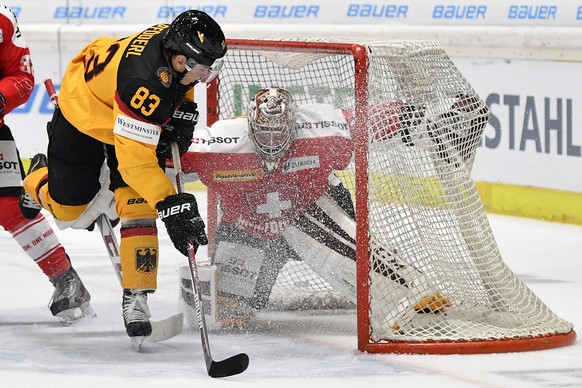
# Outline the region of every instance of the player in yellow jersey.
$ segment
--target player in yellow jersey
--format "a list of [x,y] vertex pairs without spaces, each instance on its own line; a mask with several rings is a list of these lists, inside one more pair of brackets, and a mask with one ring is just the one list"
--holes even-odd
[[[165,160],[170,154],[170,143],[177,142],[183,154],[188,148],[198,116],[193,98],[193,86],[199,82],[207,82],[214,78],[222,66],[222,59],[227,49],[225,37],[219,25],[206,13],[191,9],[177,16],[171,24],[158,24],[125,38],[99,38],[90,43],[70,62],[62,81],[57,108],[48,126],[49,141],[47,158],[41,154],[34,156],[24,184],[27,193],[39,204],[53,214],[57,221],[76,228],[89,228],[101,212],[121,221],[121,237],[120,248],[123,294],[123,316],[127,334],[142,339],[152,334],[146,295],[156,290],[159,253],[156,220],[159,214],[175,247],[186,256],[189,239],[197,246],[208,242],[194,196],[187,193],[177,194],[171,181],[163,171]],[[115,199],[115,209],[108,209],[110,201],[104,199]]]

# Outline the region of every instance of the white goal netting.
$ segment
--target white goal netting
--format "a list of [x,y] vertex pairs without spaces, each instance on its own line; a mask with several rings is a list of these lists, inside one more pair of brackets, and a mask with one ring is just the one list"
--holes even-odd
[[[506,265],[501,256],[471,175],[472,164],[488,117],[488,109],[438,43],[422,41],[398,42],[359,42],[356,49],[353,42],[231,41],[217,89],[217,119],[243,115],[251,96],[260,88],[273,85],[290,90],[298,104],[313,102],[326,103],[354,112],[356,158],[350,169],[338,173],[356,203],[358,236],[358,261],[366,261],[368,272],[358,277],[359,290],[359,337],[388,350],[432,352],[426,348],[415,349],[414,344],[438,344],[474,342],[499,344],[501,340],[511,345],[494,347],[495,351],[523,350],[512,341],[568,336],[566,341],[556,340],[558,346],[573,339],[572,325],[554,314]],[[303,263],[290,261],[280,276],[271,296],[272,305],[300,308],[310,305],[303,302],[307,300],[319,307],[331,306],[354,307]]]

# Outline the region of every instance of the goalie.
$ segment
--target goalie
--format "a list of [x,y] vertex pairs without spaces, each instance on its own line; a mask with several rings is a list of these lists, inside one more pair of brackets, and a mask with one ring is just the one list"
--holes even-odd
[[[194,144],[182,159],[183,170],[196,173],[202,182],[219,197],[222,215],[215,238],[216,248],[213,254],[213,263],[216,267],[217,307],[215,318],[220,327],[245,325],[255,310],[265,307],[280,270],[288,260],[303,260],[320,276],[354,303],[356,299],[355,276],[355,215],[350,194],[333,172],[347,167],[352,157],[352,143],[349,128],[351,113],[326,104],[307,104],[298,108],[287,91],[275,87],[259,90],[248,107],[248,116],[219,121],[210,128],[194,131]],[[404,262],[390,249],[373,243],[372,248],[380,259],[373,263],[375,277],[391,284],[393,294],[390,302],[404,320],[417,313],[440,313],[447,305],[447,301],[421,272]],[[421,111],[403,108],[403,104],[391,103],[383,108],[401,119],[390,123],[382,138],[397,136],[412,146],[407,135],[414,118],[423,119]],[[391,321],[386,323],[397,330],[399,322]]]

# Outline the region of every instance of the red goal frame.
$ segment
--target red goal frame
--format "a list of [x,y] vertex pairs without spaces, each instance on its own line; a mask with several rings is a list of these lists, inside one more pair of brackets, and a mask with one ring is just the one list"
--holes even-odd
[[[368,135],[366,125],[366,113],[368,109],[368,49],[365,45],[346,43],[318,42],[290,41],[233,39],[228,39],[228,49],[289,51],[294,53],[311,52],[342,54],[351,55],[354,61],[355,111],[354,141],[355,145],[355,176],[356,186],[355,190],[357,219],[356,228],[356,268],[358,289],[357,290],[357,325],[358,349],[363,352],[376,353],[457,354],[467,354],[509,352],[516,352],[554,348],[574,343],[577,335],[573,329],[570,333],[528,338],[517,338],[497,340],[478,341],[464,340],[410,342],[389,341],[375,342],[370,340],[369,293],[368,275],[370,270],[369,259],[368,188],[369,182],[366,167],[368,163]],[[219,111],[218,100],[220,75],[207,86],[207,122],[209,126],[219,119]],[[208,191],[208,227],[210,242],[209,251],[212,251],[212,238],[217,225],[217,200],[214,194]]]

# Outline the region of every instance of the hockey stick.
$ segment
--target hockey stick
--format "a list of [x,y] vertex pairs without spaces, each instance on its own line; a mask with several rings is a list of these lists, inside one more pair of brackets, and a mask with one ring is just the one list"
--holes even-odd
[[[247,354],[243,353],[235,355],[227,359],[220,361],[214,361],[211,355],[208,337],[208,331],[202,304],[200,287],[194,247],[191,241],[189,241],[188,254],[190,272],[192,280],[192,287],[194,294],[194,302],[201,338],[201,342],[208,375],[215,378],[220,377],[225,377],[242,373],[247,369],[249,362],[249,358]],[[182,178],[182,171],[179,151],[177,143],[172,143],[172,148],[173,166],[175,174],[175,180],[178,193],[183,193]]]
[[[122,280],[120,253],[119,245],[112,226],[108,217],[103,214],[98,217],[96,221],[99,230],[120,285]],[[147,339],[152,342],[160,342],[171,338],[179,334],[183,331],[183,313],[179,313],[159,321],[150,320],[152,327],[152,333]],[[51,101],[55,109],[58,108],[58,97],[53,83],[51,79],[45,79],[44,84]]]

